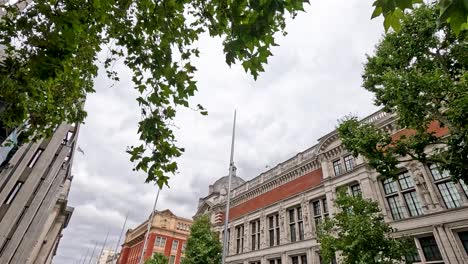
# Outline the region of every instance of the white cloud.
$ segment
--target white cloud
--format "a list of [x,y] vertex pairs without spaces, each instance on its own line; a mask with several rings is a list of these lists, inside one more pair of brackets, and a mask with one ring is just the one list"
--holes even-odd
[[[370,94],[360,87],[362,68],[366,53],[371,53],[382,33],[383,27],[380,20],[370,20],[372,1],[353,0],[349,1],[334,0],[330,1],[312,1],[306,12],[300,14],[288,24],[288,36],[278,38],[279,47],[275,48],[265,72],[255,82],[238,64],[229,68],[225,63],[220,40],[206,37],[201,40],[201,58],[196,62],[199,91],[191,100],[194,105],[200,103],[208,109],[210,115],[206,117],[187,109],[179,109],[177,124],[180,128],[176,132],[179,144],[187,150],[179,160],[180,173],[170,180],[171,189],[163,189],[157,209],[171,209],[174,213],[190,218],[195,212],[199,197],[207,194],[209,184],[227,173],[233,110],[237,107],[238,113],[237,140],[235,153],[239,176],[248,179],[256,176],[268,166],[272,167],[316,143],[318,138],[334,129],[338,119],[351,112],[364,116],[376,110]],[[100,246],[109,230],[109,247],[115,247],[125,215],[129,211],[129,227],[134,227],[147,218],[151,210],[156,188],[152,185],[144,183],[144,175],[133,171],[125,150],[127,146],[137,143],[137,126],[139,111],[128,73],[123,67],[117,66],[125,75],[121,82],[111,87],[112,83],[100,77],[96,81],[96,93],[88,96],[86,107],[88,117],[80,132],[79,143],[86,155],[77,154],[73,166],[74,179],[68,205],[75,206],[75,211],[61,241],[54,263],[74,263],[91,251],[97,241]]]

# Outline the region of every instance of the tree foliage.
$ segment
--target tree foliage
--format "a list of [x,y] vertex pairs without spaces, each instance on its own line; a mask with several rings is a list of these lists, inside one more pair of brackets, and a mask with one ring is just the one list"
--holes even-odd
[[371,264],[375,263],[386,264],[392,264],[401,263],[407,255],[414,253],[414,244],[404,238],[395,238],[390,235],[396,231],[385,222],[377,203],[374,201],[365,199],[360,196],[351,196],[342,191],[340,191],[335,202],[339,212],[331,218],[325,220],[319,232],[319,238],[321,250],[321,256],[327,261],[331,261],[337,252],[342,256],[344,264]]
[[167,264],[169,263],[168,258],[164,255],[160,253],[154,253],[152,257],[144,262],[146,263],[144,264]]
[[402,29],[397,33],[388,33],[378,45],[375,54],[368,57],[363,76],[363,87],[375,95],[375,105],[382,106],[384,111],[397,114],[399,127],[408,129],[406,134],[398,138],[394,137],[387,132],[377,128],[372,124],[359,122],[356,117],[348,117],[338,126],[338,132],[345,147],[356,155],[363,155],[372,167],[386,177],[395,177],[399,163],[415,160],[425,163],[433,163],[450,172],[454,180],[464,179],[468,181],[468,72],[468,32],[462,32],[457,36],[451,31],[448,25],[436,23],[437,12],[435,8],[422,6],[403,19]]
[[217,234],[211,229],[211,225],[209,217],[206,214],[195,219],[190,231],[190,235],[187,241],[186,249],[185,253],[185,257],[182,264],[219,264],[221,260],[222,245]]
[[[371,18],[377,17],[381,15],[384,16],[384,26],[386,30],[392,27],[396,32],[400,30],[405,11],[410,10],[423,4],[423,0],[375,0],[373,4],[375,8]],[[460,31],[468,29],[468,2],[465,0],[438,0],[439,12],[437,19],[440,23],[449,23],[452,30],[458,35]]]
[[[160,187],[167,183],[168,175],[177,171],[177,165],[174,159],[181,155],[183,148],[177,146],[173,131],[173,121],[178,107],[190,107],[206,115],[206,111],[201,105],[191,106],[188,100],[198,89],[194,75],[197,69],[191,61],[200,54],[196,43],[202,34],[223,38],[223,47],[227,64],[241,63],[246,71],[256,78],[271,55],[270,49],[276,45],[275,34],[279,32],[285,34],[285,19],[303,10],[304,0],[249,1],[245,0],[92,0],[88,1],[74,0],[19,0],[15,1],[3,1],[0,5],[0,44],[4,48],[0,64],[0,100],[4,105],[0,112],[0,120],[6,127],[16,127],[28,122],[24,132],[33,140],[51,135],[57,125],[63,122],[82,122],[86,116],[83,106],[87,94],[94,92],[93,81],[97,74],[99,63],[103,64],[109,77],[119,81],[119,74],[112,69],[116,61],[121,60],[132,72],[133,87],[139,94],[137,100],[141,108],[141,119],[138,130],[142,144],[128,148],[136,169],[147,173],[147,181],[156,181]],[[105,50],[109,56],[98,63],[98,53]]]

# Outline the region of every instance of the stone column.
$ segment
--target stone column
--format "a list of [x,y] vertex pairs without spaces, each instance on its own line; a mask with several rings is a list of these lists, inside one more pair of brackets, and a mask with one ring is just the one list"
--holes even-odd
[[284,252],[283,254],[282,252],[281,259],[281,263],[284,264],[289,264],[289,262],[287,254]]
[[229,241],[230,239],[229,247],[228,252],[229,250],[229,255],[231,255],[235,254],[236,250],[236,232],[235,225],[232,223],[231,222],[230,229],[230,234]]
[[313,253],[311,248],[309,248],[306,250],[307,264],[315,264],[313,260]]
[[249,220],[247,216],[245,216],[243,220],[244,220],[244,224],[243,222],[244,228],[244,240],[243,251],[241,252],[247,252],[251,251],[250,248],[251,250],[250,243],[251,245],[250,238],[250,227]]
[[415,175],[417,175],[419,180],[422,184],[421,186],[424,186],[424,191],[425,193],[427,189],[428,194],[423,194],[427,197],[428,201],[432,203],[432,208],[428,208],[435,211],[439,211],[444,210],[444,209],[440,203],[442,200],[435,186],[432,182],[432,175],[428,175],[431,173],[428,173],[424,167],[417,167],[413,166],[418,169]]
[[268,248],[267,247],[267,232],[268,234],[267,225],[267,220],[263,210],[261,211],[260,220],[260,249]]
[[377,198],[373,190],[372,185],[372,184],[369,178],[365,178],[361,180],[359,184],[360,184],[362,195],[364,198],[371,199],[375,200]]
[[279,212],[279,216],[280,234],[280,244],[282,245],[287,244],[289,240],[288,239],[287,225],[286,218],[287,218],[286,214],[286,210],[284,209],[282,204],[280,204]]
[[439,225],[435,225],[433,235],[434,233],[434,238],[436,239],[439,250],[444,260],[444,262],[454,264],[460,264],[463,262],[459,262],[455,253],[453,250],[453,247],[448,240],[443,224]]
[[428,185],[422,171],[417,167],[414,164],[410,169],[411,175],[415,183],[415,187],[417,191],[419,199],[421,200],[421,204],[423,209],[425,213],[433,211],[436,207],[436,206],[428,188]]
[[302,214],[303,218],[304,232],[304,238],[307,239],[311,239],[312,237],[313,232],[312,231],[312,227],[311,223],[310,218],[309,202],[305,195],[303,195],[301,201]]

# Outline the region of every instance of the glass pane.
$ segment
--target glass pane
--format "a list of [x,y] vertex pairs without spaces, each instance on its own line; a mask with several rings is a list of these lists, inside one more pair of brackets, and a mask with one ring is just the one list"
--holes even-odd
[[299,222],[299,240],[304,240],[304,233],[303,222]]
[[465,251],[468,255],[468,231],[463,231],[465,232],[459,232],[458,235],[463,245]]
[[300,207],[298,208],[297,209],[297,220],[302,220],[302,208]]
[[318,216],[321,215],[320,201],[314,201],[313,204],[313,208],[314,216]]
[[450,177],[450,175],[448,171],[441,171],[438,167],[437,165],[433,164],[432,163],[429,167],[432,175],[434,179],[436,181],[441,179]]
[[388,202],[392,215],[393,219],[396,220],[402,219],[404,217],[403,212],[403,210],[400,202],[398,196],[387,197]]
[[433,261],[442,260],[442,257],[434,237],[432,236],[430,237],[421,238],[419,239],[426,261]]
[[351,155],[349,155],[345,157],[344,156],[344,160],[346,171],[351,171],[354,167],[354,157]]
[[291,225],[290,226],[290,232],[291,242],[295,242],[296,240],[296,231],[295,224]]
[[421,215],[423,214],[420,202],[418,197],[417,196],[416,191],[410,191],[412,192],[408,192],[404,193],[405,202],[406,202],[410,216],[416,216]]
[[324,199],[322,199],[323,209],[324,213],[328,213],[328,209],[327,200],[326,198]]
[[294,211],[294,209],[290,210],[289,211],[289,219],[290,223],[291,223],[295,222]]
[[385,193],[386,194],[391,194],[397,192],[398,189],[396,183],[393,179],[386,179],[383,181],[383,185]]
[[455,208],[460,206],[461,204],[461,199],[457,189],[456,188],[455,184],[452,182],[444,182],[437,184],[437,185],[447,208]]
[[349,188],[351,188],[351,192],[353,196],[356,196],[361,195],[361,189],[359,184],[355,184],[357,185],[353,185]]
[[400,184],[401,189],[404,190],[414,187],[414,182],[410,174],[407,171],[399,175],[398,180]]
[[341,162],[342,161],[338,160],[334,162],[333,161],[333,166],[335,174],[335,176],[337,176],[341,174],[342,172],[341,166]]

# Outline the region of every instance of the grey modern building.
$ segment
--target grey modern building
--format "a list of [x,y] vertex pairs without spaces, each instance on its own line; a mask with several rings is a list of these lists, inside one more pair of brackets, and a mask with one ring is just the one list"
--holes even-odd
[[[461,264],[468,263],[468,186],[462,181],[456,183],[451,181],[448,173],[440,170],[433,164],[422,164],[418,162],[410,162],[402,164],[400,174],[397,180],[384,179],[360,157],[354,158],[343,146],[335,130],[319,139],[318,143],[248,181],[235,180],[232,193],[228,232],[229,237],[227,263],[232,264],[316,264],[323,263],[320,256],[320,246],[317,236],[317,228],[324,218],[333,216],[337,210],[334,206],[338,188],[346,188],[350,194],[361,194],[365,197],[377,201],[387,222],[398,230],[397,234],[412,237],[417,248],[417,254],[407,257],[412,263],[439,264]],[[223,178],[210,187],[209,194],[200,200],[197,215],[208,214],[220,235],[222,241],[224,226],[223,218],[226,204],[226,195],[227,181]],[[408,133],[408,130],[400,129],[396,124],[397,117],[383,112],[377,112],[361,121],[373,123],[396,136]],[[446,130],[434,128],[439,136],[443,136]],[[334,262],[340,262],[339,255]]]
[[79,126],[66,124],[59,125],[51,138],[17,145],[11,143],[16,143],[21,136],[21,130],[8,130],[0,126],[0,264],[36,264],[51,263],[61,236],[61,232],[67,225],[73,211],[72,207],[67,206],[67,199],[72,179],[71,172],[71,167]]

